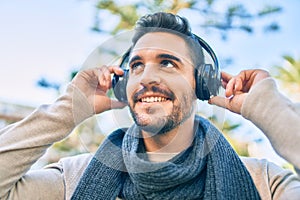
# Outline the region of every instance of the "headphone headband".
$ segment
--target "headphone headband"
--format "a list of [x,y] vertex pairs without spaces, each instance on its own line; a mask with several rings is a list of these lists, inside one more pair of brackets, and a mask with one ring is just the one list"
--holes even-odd
[[215,53],[208,43],[203,39],[195,34],[192,34],[192,37],[199,42],[200,46],[206,50],[212,59],[214,64],[215,68],[219,68],[219,63],[217,57]]

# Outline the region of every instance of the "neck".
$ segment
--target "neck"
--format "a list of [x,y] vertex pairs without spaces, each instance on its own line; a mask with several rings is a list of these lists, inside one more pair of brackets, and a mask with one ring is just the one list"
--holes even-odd
[[193,115],[187,119],[187,120],[177,127],[166,133],[162,134],[158,134],[154,136],[150,136],[153,134],[142,131],[142,133],[144,140],[145,147],[148,152],[170,153],[177,153],[182,151],[189,147],[193,141],[194,135],[194,120],[195,116]]

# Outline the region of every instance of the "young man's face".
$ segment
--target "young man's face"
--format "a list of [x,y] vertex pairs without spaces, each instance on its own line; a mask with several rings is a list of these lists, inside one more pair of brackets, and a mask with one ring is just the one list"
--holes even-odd
[[144,131],[150,132],[154,134],[167,132],[175,128],[187,119],[194,114],[195,100],[195,91],[194,68],[190,57],[188,48],[184,40],[180,37],[174,34],[163,32],[155,32],[146,34],[139,39],[133,49],[129,60],[130,72],[127,88],[127,94],[130,110],[134,119],[136,124],[141,127]]

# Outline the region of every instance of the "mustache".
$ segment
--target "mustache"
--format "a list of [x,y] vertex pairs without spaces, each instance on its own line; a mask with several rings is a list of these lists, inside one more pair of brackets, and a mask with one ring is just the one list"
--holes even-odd
[[139,100],[139,97],[147,92],[152,92],[158,94],[163,94],[161,95],[165,96],[171,100],[174,100],[175,98],[175,94],[171,91],[155,86],[150,86],[152,87],[145,87],[143,88],[133,95],[133,99],[135,102]]

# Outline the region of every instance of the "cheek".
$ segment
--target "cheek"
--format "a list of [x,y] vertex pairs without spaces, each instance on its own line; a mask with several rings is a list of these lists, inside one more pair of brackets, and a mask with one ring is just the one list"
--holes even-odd
[[[167,74],[161,78],[161,83],[163,84],[173,92],[178,98],[181,96],[189,94],[195,94],[195,88],[196,84],[195,82],[194,73],[186,73],[188,74],[183,74],[171,75]],[[132,106],[132,97],[134,93],[140,90],[143,86],[139,84],[138,80],[133,78],[129,78],[126,87],[126,92],[128,101]]]
[[128,82],[126,86],[126,92],[128,103],[130,103],[130,102],[132,98],[131,99],[132,93],[132,86],[128,84],[130,82]]
[[132,100],[132,96],[134,93],[134,92],[138,90],[138,88],[139,84],[135,81],[129,78],[127,83],[126,86],[126,93],[129,104]]
[[191,72],[186,76],[185,77],[185,84],[184,82],[187,91],[185,92],[189,92],[187,93],[195,95],[196,83],[195,77],[194,74],[194,70]]
[[195,81],[194,77],[186,76],[180,75],[182,76],[179,76],[175,79],[171,81],[169,85],[170,85],[170,89],[176,94],[177,94],[183,93],[182,94],[190,93],[188,94],[195,93]]

